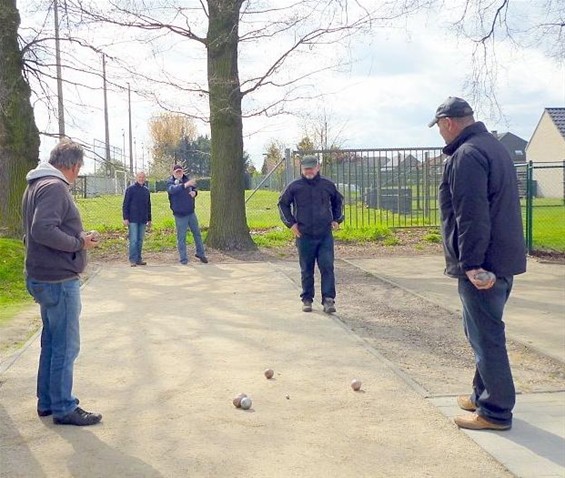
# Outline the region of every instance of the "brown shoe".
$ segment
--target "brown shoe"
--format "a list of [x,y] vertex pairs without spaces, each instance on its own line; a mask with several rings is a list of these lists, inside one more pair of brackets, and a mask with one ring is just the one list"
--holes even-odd
[[476,430],[508,430],[511,428],[511,424],[506,425],[494,423],[487,420],[483,417],[475,413],[470,415],[460,416],[455,417],[454,420],[455,424],[461,428]]
[[457,403],[459,407],[463,410],[473,412],[476,410],[476,406],[472,401],[469,396],[463,395],[457,397]]

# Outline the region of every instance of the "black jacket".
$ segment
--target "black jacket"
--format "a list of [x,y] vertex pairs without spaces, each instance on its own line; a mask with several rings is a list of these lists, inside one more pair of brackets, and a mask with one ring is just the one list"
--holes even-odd
[[123,211],[123,219],[133,223],[138,223],[145,224],[151,220],[151,207],[150,192],[147,187],[136,182],[134,184],[129,186],[126,190],[123,202],[122,213]]
[[278,206],[281,218],[285,225],[290,228],[293,224],[297,223],[301,234],[314,237],[321,237],[331,232],[331,225],[333,221],[340,223],[344,220],[343,207],[343,197],[339,192],[333,182],[317,174],[312,180],[302,177],[291,182],[279,198]]
[[170,207],[175,216],[186,216],[195,212],[195,196],[194,198],[188,193],[193,191],[198,194],[197,188],[192,186],[185,188],[184,185],[190,179],[184,174],[181,179],[177,180],[173,175],[167,181],[167,189]]
[[443,176],[439,191],[439,202],[442,220],[442,232],[446,262],[446,274],[452,277],[465,277],[465,271],[481,267],[500,276],[510,276],[526,272],[526,253],[515,167],[511,158],[505,147],[488,131],[483,123],[477,122],[465,128],[457,138],[443,149],[444,153],[449,156],[445,162]]

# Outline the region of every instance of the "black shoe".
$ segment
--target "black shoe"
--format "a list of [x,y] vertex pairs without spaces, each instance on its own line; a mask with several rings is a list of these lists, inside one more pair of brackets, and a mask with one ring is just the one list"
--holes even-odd
[[323,302],[323,309],[325,313],[330,314],[335,313],[336,309],[334,300],[330,298],[326,298]]
[[203,263],[208,263],[208,260],[206,256],[202,256],[196,255],[194,256],[196,257]]
[[[39,417],[44,417],[51,416],[52,414],[52,410],[41,410],[37,409],[37,413]],[[74,402],[78,405],[80,402],[80,401],[77,397]]]
[[139,261],[135,263],[137,264],[135,265],[143,266],[147,265],[147,262],[143,261]]
[[85,411],[78,406],[74,411],[62,417],[53,417],[53,423],[59,425],[64,425],[87,426],[94,425],[100,422],[102,418],[102,414],[93,413]]

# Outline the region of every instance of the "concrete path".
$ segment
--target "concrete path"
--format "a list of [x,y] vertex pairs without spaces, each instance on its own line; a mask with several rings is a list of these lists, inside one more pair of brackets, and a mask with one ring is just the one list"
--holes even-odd
[[[102,412],[103,424],[87,428],[54,426],[49,418],[39,419],[35,414],[34,386],[39,345],[36,339],[0,378],[0,477],[333,477],[482,476],[507,478],[510,474],[409,386],[379,356],[335,320],[319,312],[304,315],[297,306],[295,285],[267,263],[247,263],[135,268],[106,267],[83,288],[82,347],[75,374],[75,390],[85,408]],[[239,391],[251,395],[254,405],[250,411],[236,410],[230,401]],[[363,381],[363,392],[353,392],[348,385],[355,376]],[[263,370],[270,366],[276,371],[275,380],[265,380]]]
[[[540,478],[544,477],[565,478],[565,383],[561,392],[522,394],[518,396],[513,427],[510,432],[496,433],[473,431],[462,431],[516,475],[520,477]],[[565,364],[565,266],[557,264],[547,264],[529,260],[528,272],[515,278],[514,289],[506,309],[506,328],[509,337]],[[457,281],[443,275],[444,262],[441,256],[401,258],[396,257],[365,260],[353,260],[349,262],[382,279],[427,299],[451,311],[461,313],[461,306],[457,291]],[[449,418],[462,414],[453,397],[429,397],[430,402]]]
[[[508,337],[527,345],[540,352],[565,363],[565,265],[541,263],[531,259],[528,263],[528,271],[524,274],[515,277],[513,291],[505,311],[505,320]],[[419,295],[449,310],[460,313],[461,305],[457,290],[457,281],[442,274],[446,263],[441,256],[420,256],[422,257],[400,258],[396,257],[348,261],[363,269],[387,281]]]
[[[541,424],[527,414],[530,409],[539,411],[537,417],[548,415],[534,398],[529,408],[524,400],[512,432],[481,432],[482,440],[503,440],[495,444],[520,455],[520,450],[527,450],[534,463],[527,466],[512,459],[503,460],[472,435],[461,431],[444,415],[451,415],[452,398],[424,399],[399,376],[392,365],[335,320],[319,312],[304,314],[297,309],[295,285],[268,263],[138,267],[106,267],[83,287],[82,348],[75,370],[75,390],[85,408],[103,413],[103,424],[87,428],[54,426],[49,418],[39,419],[35,414],[34,388],[39,344],[36,337],[0,377],[0,477],[287,477],[350,476],[387,477],[564,476],[565,467],[557,452],[564,449],[565,425],[562,394],[555,394],[558,414]],[[254,398],[250,411],[235,410],[230,400],[241,391]],[[354,377],[363,380],[362,392],[353,392],[348,385]],[[266,381],[262,371],[269,366],[275,370],[275,379]]]

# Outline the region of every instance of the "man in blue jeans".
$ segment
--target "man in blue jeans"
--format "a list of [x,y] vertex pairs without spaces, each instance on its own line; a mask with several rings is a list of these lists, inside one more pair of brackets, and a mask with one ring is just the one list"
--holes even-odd
[[439,190],[443,242],[446,261],[446,275],[458,279],[458,290],[462,302],[464,331],[474,352],[476,365],[472,394],[457,397],[459,408],[474,413],[454,418],[455,423],[462,428],[481,430],[506,430],[512,427],[512,411],[515,404],[515,390],[507,352],[503,311],[512,289],[513,276],[526,271],[526,251],[523,233],[516,170],[507,149],[488,131],[483,123],[475,121],[472,108],[464,99],[450,97],[438,107],[429,127],[437,125],[446,145],[443,151],[447,157]]
[[296,239],[301,271],[302,292],[301,296],[303,312],[311,312],[313,299],[315,294],[314,283],[314,273],[316,261],[320,270],[322,303],[324,312],[329,314],[336,312],[335,303],[334,244],[332,230],[337,229],[344,218],[343,211],[343,198],[332,181],[320,175],[320,166],[315,156],[304,156],[301,160],[301,177],[290,183],[280,197],[278,204],[281,218],[283,222],[292,232]]
[[175,219],[177,242],[180,263],[184,265],[188,264],[188,259],[186,243],[186,235],[189,228],[193,236],[196,248],[196,252],[195,256],[203,263],[208,263],[195,210],[195,199],[198,193],[195,180],[187,177],[184,173],[181,165],[175,165],[173,168],[173,173],[167,182],[167,189],[170,206]]
[[83,151],[80,145],[63,139],[51,152],[49,163],[43,163],[27,174],[28,185],[22,199],[22,213],[26,254],[25,261],[26,288],[40,306],[42,322],[41,347],[37,381],[37,412],[40,417],[53,416],[54,424],[83,426],[94,425],[103,418],[100,414],[88,412],[78,407],[79,401],[73,394],[73,366],[80,349],[79,318],[81,307],[79,275],[86,266],[86,250],[97,245],[97,234],[84,233],[79,212],[69,191],[69,185],[76,180],[83,162]]
[[136,174],[136,182],[127,188],[124,197],[122,209],[124,226],[128,227],[129,239],[129,262],[132,267],[146,265],[146,261],[142,260],[142,248],[146,227],[150,227],[151,223],[151,205],[150,192],[146,185],[146,173],[142,171]]

